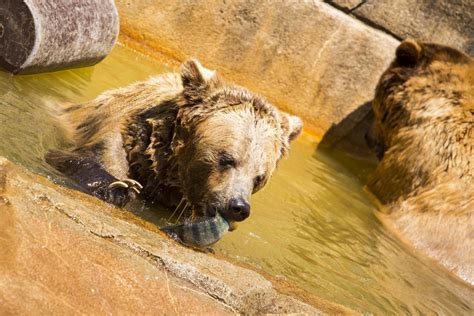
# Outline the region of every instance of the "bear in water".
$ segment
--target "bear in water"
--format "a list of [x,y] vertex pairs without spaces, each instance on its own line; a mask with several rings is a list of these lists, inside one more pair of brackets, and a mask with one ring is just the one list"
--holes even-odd
[[180,74],[174,73],[165,74],[124,88],[106,92],[88,103],[70,106],[64,109],[62,120],[72,127],[73,146],[63,151],[51,151],[46,157],[46,161],[58,170],[76,182],[89,193],[120,207],[138,195],[147,200],[156,202],[170,208],[175,208],[181,203],[191,209],[194,216],[213,216],[218,212],[231,222],[245,220],[250,214],[249,195],[258,191],[265,185],[275,169],[279,160],[288,153],[290,141],[296,138],[303,127],[299,118],[280,111],[263,98],[241,87],[227,83],[215,72],[205,68],[196,60],[189,60],[182,65]]
[[417,249],[436,261],[465,281],[474,284],[474,185],[473,177],[474,155],[474,66],[472,58],[457,50],[449,47],[407,39],[400,44],[396,51],[396,58],[380,78],[372,105],[375,117],[372,143],[377,149],[381,160],[368,182],[368,187],[384,206],[385,215],[381,215],[382,220],[406,241]]

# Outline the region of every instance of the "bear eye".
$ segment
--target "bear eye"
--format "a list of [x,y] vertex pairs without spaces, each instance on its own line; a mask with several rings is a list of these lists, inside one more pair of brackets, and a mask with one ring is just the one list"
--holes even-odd
[[234,157],[232,157],[229,153],[225,153],[225,152],[220,154],[219,162],[219,167],[224,168],[236,167],[236,161]]
[[258,188],[262,183],[265,177],[264,175],[259,175],[254,178],[254,188]]

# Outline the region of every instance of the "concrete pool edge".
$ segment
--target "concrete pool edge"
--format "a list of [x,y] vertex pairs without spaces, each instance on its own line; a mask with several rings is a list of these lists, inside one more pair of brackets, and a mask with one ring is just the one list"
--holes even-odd
[[[0,209],[8,213],[11,210],[13,224],[5,227],[3,239],[11,245],[9,249],[17,256],[3,258],[0,263],[18,259],[18,249],[25,246],[25,237],[14,233],[15,229],[26,228],[29,235],[45,236],[46,240],[45,244],[34,242],[31,246],[39,251],[48,251],[53,253],[51,244],[64,244],[69,240],[87,238],[81,245],[88,249],[93,249],[97,244],[101,244],[105,252],[122,253],[122,260],[132,267],[144,265],[146,269],[137,268],[137,271],[124,271],[116,266],[107,267],[113,275],[133,274],[133,278],[145,278],[151,273],[159,271],[168,273],[171,277],[165,276],[173,288],[178,281],[187,285],[188,293],[182,294],[184,299],[189,295],[202,296],[201,302],[203,307],[215,306],[215,312],[264,313],[351,314],[356,313],[349,309],[297,291],[265,276],[252,269],[248,269],[213,255],[197,252],[179,245],[162,235],[153,225],[142,223],[129,212],[114,208],[90,196],[55,185],[46,179],[26,171],[5,159],[0,157]],[[31,283],[37,282],[47,289],[61,280],[55,280],[57,267],[44,267],[48,262],[38,257],[33,260],[37,265],[33,268],[38,271],[37,280],[27,280]],[[74,261],[68,262],[67,252],[78,252],[74,249],[65,249],[64,253],[55,253],[60,256],[67,254],[62,259],[69,270],[68,274],[80,274],[82,278],[87,278],[87,274],[93,273],[89,269],[78,271],[79,267]],[[70,284],[73,293],[61,293],[62,298],[57,297],[59,302],[74,299],[76,293],[82,293],[84,284]],[[7,300],[6,287],[2,286],[0,293],[0,301],[16,305]],[[94,255],[86,250],[79,254],[83,260],[91,260]],[[57,227],[61,227],[62,238],[51,235]],[[102,262],[100,258],[93,258],[93,262],[105,267],[109,262]],[[34,227],[21,221],[21,217],[35,222]],[[39,227],[47,227],[46,231],[34,231]],[[48,278],[53,278],[52,283],[41,283]],[[194,301],[193,311],[200,306]],[[24,298],[19,304],[28,305]],[[110,293],[116,293],[114,288],[110,288]],[[180,294],[173,294],[180,301]],[[12,271],[4,270],[14,274],[15,266]],[[53,304],[47,300],[44,304]],[[134,262],[141,259],[140,264]]]

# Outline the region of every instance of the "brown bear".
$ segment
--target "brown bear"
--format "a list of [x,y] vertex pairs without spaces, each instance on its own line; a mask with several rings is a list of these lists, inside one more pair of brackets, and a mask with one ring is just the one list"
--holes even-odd
[[407,39],[400,44],[396,51],[396,58],[382,76],[376,88],[375,97],[372,105],[375,117],[374,133],[382,159],[374,172],[369,178],[368,187],[383,205],[386,213],[381,219],[406,241],[417,249],[436,261],[465,281],[474,284],[474,187],[473,177],[474,157],[474,67],[472,58],[457,50],[449,47]]
[[288,152],[289,144],[301,131],[302,124],[299,118],[280,111],[263,98],[241,87],[227,83],[214,72],[205,68],[196,60],[189,60],[182,65],[180,74],[169,73],[123,88],[104,93],[91,102],[67,107],[64,111],[63,118],[72,128],[73,146],[67,150],[50,152],[46,157],[47,162],[76,182],[89,193],[118,206],[122,207],[132,198],[138,195],[147,200],[157,202],[169,208],[176,208],[179,204],[184,205],[196,216],[213,216],[218,212],[231,222],[245,220],[250,214],[249,195],[258,191],[265,185],[275,169],[279,160]]

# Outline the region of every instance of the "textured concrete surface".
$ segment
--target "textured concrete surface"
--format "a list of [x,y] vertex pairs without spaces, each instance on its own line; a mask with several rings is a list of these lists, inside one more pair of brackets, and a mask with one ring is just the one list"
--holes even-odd
[[216,256],[195,251],[181,246],[165,237],[155,226],[142,222],[126,211],[114,208],[90,196],[54,185],[47,180],[24,171],[5,159],[0,157],[0,273],[0,314],[98,314],[112,313],[135,314],[181,314],[185,313],[218,314],[233,312],[246,313],[276,313],[301,312],[309,314],[352,314],[350,310],[277,283],[254,271],[233,264]]
[[19,73],[27,73],[58,70],[59,69],[92,65],[98,62],[108,55],[116,42],[119,30],[119,17],[113,0],[1,0],[0,5],[0,66],[12,72]]
[[397,1],[383,0],[361,0],[357,1],[349,0],[334,0],[329,2],[349,11],[354,16],[372,25],[383,29],[401,39],[411,37],[424,41],[435,42],[455,47],[474,55],[474,2],[471,0],[459,0],[455,1],[437,0],[401,0]]
[[391,60],[398,42],[390,36],[373,29],[327,4],[315,1],[212,1],[206,2],[184,1],[139,1],[117,0],[116,3],[120,14],[122,39],[130,46],[150,54],[164,54],[181,61],[191,56],[197,57],[208,67],[216,69],[226,78],[264,95],[281,108],[303,117],[308,128],[321,136],[334,124],[339,122],[351,112],[372,98],[374,88],[379,76]]

